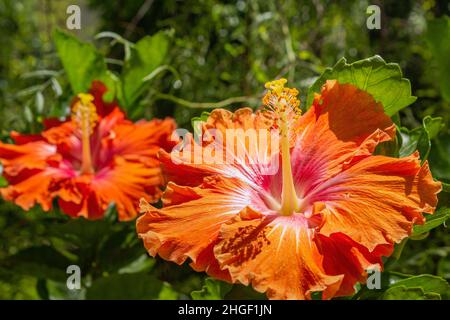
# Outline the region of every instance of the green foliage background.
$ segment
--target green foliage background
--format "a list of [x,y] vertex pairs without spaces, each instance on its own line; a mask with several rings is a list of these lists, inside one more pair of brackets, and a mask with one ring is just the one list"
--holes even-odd
[[[399,129],[396,141],[379,148],[378,152],[404,157],[418,148],[423,158],[428,157],[434,177],[450,184],[450,4],[443,0],[366,1],[186,0],[122,1],[80,0],[75,2],[81,7],[82,29],[65,33],[66,7],[76,1],[26,0],[0,0],[0,140],[9,141],[10,130],[30,133],[41,131],[44,117],[66,115],[73,95],[88,88],[91,79],[102,79],[110,89],[109,98],[115,95],[132,119],[173,116],[181,127],[190,128],[190,120],[215,107],[236,108],[245,105],[258,108],[264,82],[283,76],[300,89],[304,107],[326,78],[335,78],[361,86],[385,105],[386,112],[393,117]],[[113,206],[102,221],[71,220],[56,209],[46,214],[37,207],[28,212],[0,199],[0,299],[217,299],[221,298],[260,299],[265,297],[249,288],[220,283],[190,269],[148,257],[135,234],[134,223],[119,223]],[[449,215],[449,185],[445,184],[440,197],[440,210],[423,226],[417,227],[412,237],[398,246],[393,257],[386,261],[382,290],[368,290],[363,285],[352,299],[449,299],[450,241],[445,223]],[[82,272],[82,290],[68,291],[66,268],[72,264],[80,265]],[[368,30],[366,9],[370,3],[379,5],[382,13],[382,30]],[[349,72],[356,73],[356,78],[349,77]],[[6,183],[0,176],[0,186]]]

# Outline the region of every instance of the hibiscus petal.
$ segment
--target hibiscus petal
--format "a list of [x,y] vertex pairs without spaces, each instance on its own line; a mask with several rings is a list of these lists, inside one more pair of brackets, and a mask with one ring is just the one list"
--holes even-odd
[[320,230],[320,234],[329,235],[335,232],[342,232],[372,251],[377,245],[384,244],[397,243],[410,234],[413,224],[425,222],[422,212],[433,213],[437,203],[437,194],[441,189],[441,184],[433,180],[427,164],[420,166],[417,152],[412,156],[400,159],[381,156],[374,156],[365,158],[312,191],[311,201],[322,201],[327,209],[323,209],[324,222]]
[[[315,240],[323,257],[323,268],[327,274],[336,275],[344,275],[342,283],[339,289],[334,296],[348,296],[355,293],[354,285],[358,282],[362,283],[367,280],[367,270],[375,270],[382,271],[382,256],[388,256],[392,253],[393,245],[378,246],[372,253],[367,248],[359,244],[352,240],[347,236],[341,233],[335,233],[327,237],[320,234],[316,235]],[[329,295],[329,292],[324,292],[323,299],[328,299],[334,297]]]
[[108,89],[101,81],[95,80],[91,83],[91,89],[90,87],[89,93],[93,95],[94,99],[94,105],[96,106],[97,112],[101,117],[108,115],[117,107],[118,107],[117,103],[114,99],[112,102],[105,102],[103,99],[104,93],[105,95],[108,90]]
[[43,140],[43,137],[39,134],[22,134],[15,131],[11,131],[10,136],[14,141],[16,145],[20,145],[32,142],[39,141]]
[[165,202],[172,204],[162,209],[154,208],[145,202],[141,203],[141,209],[144,213],[137,221],[137,230],[139,237],[143,239],[146,248],[152,256],[160,255],[163,259],[182,264],[189,258],[192,262],[192,266],[198,271],[207,271],[217,276],[219,269],[212,252],[212,246],[215,242],[219,233],[220,227],[223,223],[229,220],[250,203],[251,196],[248,189],[239,180],[219,177],[210,177],[199,187],[181,187],[169,182],[165,196]]
[[[170,180],[185,185],[196,186],[202,183],[204,177],[219,174],[226,177],[235,177],[247,182],[256,188],[261,187],[267,190],[269,177],[272,173],[273,169],[277,170],[278,152],[272,152],[271,147],[274,137],[278,138],[278,134],[270,130],[273,124],[273,116],[271,112],[259,112],[253,113],[250,108],[241,108],[233,113],[227,110],[221,109],[213,110],[207,120],[201,123],[202,141],[197,143],[191,135],[185,135],[182,142],[185,146],[182,151],[169,153],[162,151],[159,155],[164,166],[164,170]],[[278,151],[278,139],[276,139],[277,146]]]
[[11,176],[15,175],[26,169],[42,169],[48,166],[48,162],[53,160],[58,161],[60,156],[56,153],[56,149],[54,146],[42,141],[35,141],[24,144],[18,145],[0,143],[0,161],[4,168],[5,173]]
[[13,176],[7,176],[9,183],[8,187],[0,188],[0,193],[5,200],[12,201],[14,202],[25,210],[29,210],[31,208],[37,203],[41,205],[43,210],[46,211],[50,210],[52,206],[52,200],[57,194],[53,188],[56,184],[67,176],[64,171],[50,167],[44,170],[36,169],[26,169],[22,170],[17,174]]
[[320,95],[316,95],[314,102],[310,109],[302,116],[297,124],[298,138],[292,153],[293,174],[302,196],[306,195],[310,190],[331,177],[341,171],[345,164],[371,154],[378,143],[389,140],[394,134],[395,127],[390,119],[384,112],[382,105],[374,100],[371,95],[349,84],[340,84],[334,80],[326,82]]
[[118,211],[120,220],[130,220],[137,216],[139,199],[143,197],[147,197],[152,196],[151,201],[156,201],[159,197],[161,192],[160,189],[163,183],[163,179],[159,166],[149,167],[139,162],[130,162],[120,157],[116,157],[113,167],[100,172],[93,179],[91,187],[99,199],[102,204],[103,209],[106,209],[107,205],[114,202]]
[[140,121],[135,124],[131,123],[122,123],[114,128],[115,137],[114,138],[114,153],[129,159],[134,158],[151,157],[156,158],[158,152],[161,148],[164,150],[170,150],[176,143],[170,139],[176,127],[176,125],[173,119],[168,118],[163,120],[157,119],[150,121]]
[[222,226],[220,236],[220,241],[215,247],[214,253],[222,269],[229,270],[232,281],[247,285],[251,284],[258,292],[265,292],[270,299],[310,299],[312,292],[326,290],[331,297],[338,289],[342,280],[342,275],[326,275],[321,267],[322,257],[313,239],[314,231],[308,229],[306,220],[298,215],[287,217],[273,215],[249,220],[238,217]]

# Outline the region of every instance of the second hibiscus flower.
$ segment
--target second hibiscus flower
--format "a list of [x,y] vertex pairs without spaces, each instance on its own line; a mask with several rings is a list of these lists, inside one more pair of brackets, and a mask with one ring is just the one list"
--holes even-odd
[[172,119],[132,122],[127,120],[124,114],[115,103],[105,103],[102,98],[107,88],[95,81],[89,94],[79,94],[73,102],[71,119],[63,122],[53,121],[46,121],[47,129],[38,135],[23,135],[12,131],[11,136],[16,144],[0,143],[0,158],[5,176],[9,184],[6,188],[0,189],[3,198],[14,202],[26,210],[38,203],[46,211],[51,208],[53,199],[57,197],[62,210],[70,216],[82,216],[93,219],[102,217],[107,206],[112,203],[116,204],[120,220],[128,220],[136,217],[139,198],[148,196],[151,201],[158,200],[164,181],[156,155],[160,148],[170,150],[173,146],[170,137],[176,126]]

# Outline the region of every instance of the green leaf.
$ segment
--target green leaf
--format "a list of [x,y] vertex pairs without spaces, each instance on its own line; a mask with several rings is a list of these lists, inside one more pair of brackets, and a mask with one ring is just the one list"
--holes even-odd
[[390,288],[383,294],[382,299],[387,300],[441,300],[441,296],[439,294],[431,292],[432,293],[426,293],[420,288],[408,288],[404,286],[397,286],[399,287]]
[[143,82],[144,78],[150,74],[164,62],[168,51],[169,44],[169,40],[166,34],[162,32],[159,32],[152,36],[146,36],[140,40],[132,47],[129,60],[126,59],[122,74],[123,90],[123,104],[127,107],[131,107],[149,84],[149,82]]
[[208,117],[210,116],[210,112],[204,111],[203,111],[200,116],[192,117],[191,122],[192,127],[195,128],[195,125],[193,125],[197,122],[203,122],[207,121]]
[[430,141],[431,140],[435,138],[444,126],[443,119],[444,118],[440,117],[433,118],[430,116],[426,116],[423,120],[422,122],[425,129],[428,133]]
[[408,240],[408,238],[404,238],[400,243],[396,244],[393,252],[390,258],[393,259],[399,260],[401,256],[406,244]]
[[428,116],[423,119],[421,127],[410,130],[403,128],[400,129],[400,133],[402,138],[402,145],[399,151],[399,156],[402,157],[408,156],[417,150],[419,151],[421,158],[423,163],[428,157],[430,153],[431,149],[431,140],[437,136],[443,126],[443,119],[440,117],[433,118]]
[[446,16],[428,21],[427,25],[426,40],[435,61],[438,67],[437,72],[439,85],[443,98],[450,103],[450,72],[449,74],[450,66],[450,19]]
[[426,233],[435,228],[443,224],[450,216],[450,209],[448,208],[440,208],[439,210],[432,215],[428,215],[426,222],[422,225],[415,225],[413,231],[413,236],[415,236]]
[[87,299],[113,300],[138,300],[149,299],[172,298],[176,298],[177,294],[173,292],[169,286],[153,276],[143,273],[136,273],[134,274],[116,274],[98,279],[99,280],[94,281],[91,287],[87,289],[86,296]]
[[[146,268],[150,269],[152,265],[153,259],[150,259],[142,247],[142,242],[133,234],[134,226],[126,227],[126,225],[122,223],[115,225],[115,229],[122,228],[119,230],[109,230],[105,238],[101,243],[97,257],[97,263],[104,271],[111,272],[117,272],[125,267],[125,269],[134,263],[138,264],[130,267],[132,271],[134,266],[136,270],[127,273],[136,273],[140,267],[142,273]],[[140,263],[136,261],[140,259]]]
[[133,273],[144,272],[150,270],[155,264],[155,259],[151,258],[146,254],[143,254],[127,265],[123,267],[118,270],[118,273],[122,274],[125,273]]
[[45,100],[43,95],[41,91],[37,91],[35,95],[35,109],[38,114],[42,114],[43,110],[44,110],[44,106]]
[[386,299],[440,299],[440,298],[447,299],[450,293],[450,287],[447,281],[440,277],[432,275],[420,275],[400,280],[391,285],[389,289],[384,293],[383,298]]
[[447,134],[442,134],[439,138],[433,141],[433,147],[430,153],[430,167],[435,177],[441,180],[445,180],[450,181],[450,156],[449,158],[450,150],[450,133],[445,133]]
[[56,29],[54,33],[54,39],[57,51],[74,94],[88,91],[93,80],[100,80],[109,88],[108,93],[105,99],[110,101],[114,94],[116,85],[113,75],[107,70],[107,66],[103,56],[97,50],[92,44],[82,42],[75,37],[60,30]]
[[25,276],[12,271],[0,268],[0,300],[32,300],[39,299],[39,294],[37,290],[37,278],[30,276]]
[[311,105],[314,97],[314,93],[320,93],[321,87],[325,84],[326,80],[330,80],[334,79],[343,84],[349,83],[354,85],[360,89],[365,91],[372,95],[377,102],[381,102],[386,113],[391,117],[400,110],[413,103],[417,99],[411,93],[411,88],[409,80],[402,78],[402,73],[398,64],[390,63],[386,63],[379,55],[373,57],[347,64],[345,57],[338,61],[334,67],[326,69],[310,88],[308,91],[307,106]]
[[203,111],[200,116],[194,117],[191,118],[191,125],[193,129],[194,134],[194,138],[195,138],[197,142],[198,140],[201,136],[201,124],[202,122],[206,122],[211,112]]
[[2,176],[0,176],[0,188],[5,187],[9,184],[8,183],[6,179]]
[[210,278],[206,278],[203,288],[200,290],[191,292],[191,297],[195,300],[219,300],[224,299],[224,296],[232,289],[232,285],[225,282],[220,281]]
[[234,284],[231,289],[226,295],[226,299],[229,300],[267,300],[266,294],[255,291],[251,286],[246,286],[239,284]]
[[442,258],[441,258],[438,263],[437,274],[442,277],[448,279],[450,278],[450,259],[446,256]]
[[443,192],[449,193],[450,191],[450,184],[442,182]]
[[400,128],[400,132],[402,139],[402,144],[399,150],[399,156],[404,157],[408,156],[412,154],[418,149],[422,159],[428,154],[430,149],[431,145],[428,134],[423,127],[419,127],[412,130],[408,130],[407,128]]
[[383,142],[378,145],[377,146],[374,153],[376,155],[381,155],[398,158],[399,156],[400,147],[401,147],[403,141],[402,140],[401,130],[396,130],[396,134],[392,140]]
[[46,279],[52,279],[58,281],[65,281],[67,277],[66,270],[68,266],[73,264],[73,262],[51,247],[43,246],[38,247],[33,247],[25,249],[12,256],[4,260],[4,264],[14,266],[14,272],[18,274],[31,276]]

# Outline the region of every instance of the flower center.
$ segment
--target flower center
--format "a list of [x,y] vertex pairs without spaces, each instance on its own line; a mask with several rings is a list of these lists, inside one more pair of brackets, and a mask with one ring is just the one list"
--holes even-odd
[[82,155],[81,174],[94,174],[94,169],[92,164],[92,160],[90,144],[90,137],[96,124],[97,124],[98,118],[95,105],[93,103],[94,97],[90,94],[79,93],[78,96],[78,101],[74,105],[72,109],[72,120],[81,131],[82,141]]
[[283,215],[288,216],[301,210],[303,206],[303,202],[297,197],[292,171],[290,153],[291,146],[295,139],[295,131],[293,128],[295,122],[301,114],[300,106],[300,101],[297,97],[299,93],[297,89],[283,87],[287,81],[286,79],[280,79],[268,83],[264,86],[269,90],[263,99],[263,103],[277,115],[277,125],[280,131],[280,144],[282,163],[282,187],[280,213]]

